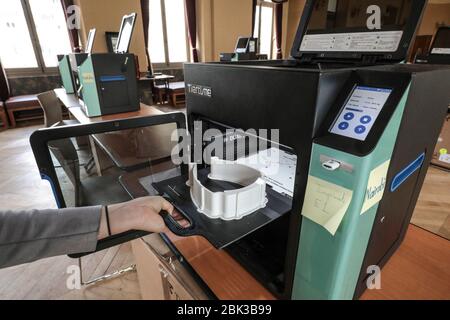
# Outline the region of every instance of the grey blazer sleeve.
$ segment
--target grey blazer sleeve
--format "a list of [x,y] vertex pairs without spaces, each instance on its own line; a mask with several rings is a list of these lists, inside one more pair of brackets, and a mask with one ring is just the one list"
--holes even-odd
[[9,211],[0,211],[0,268],[4,268],[29,262],[48,257],[61,255],[95,251],[102,212],[102,207],[96,207],[76,208],[56,210],[49,210],[37,211],[39,210],[17,212]]

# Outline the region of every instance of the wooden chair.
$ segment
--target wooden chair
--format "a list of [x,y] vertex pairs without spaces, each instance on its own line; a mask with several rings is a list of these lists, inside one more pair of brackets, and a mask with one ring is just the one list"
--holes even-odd
[[171,104],[175,107],[184,107],[186,102],[185,101],[185,83],[183,82],[174,82],[169,84],[169,87],[168,94],[170,98]]
[[9,127],[8,119],[6,111],[4,107],[4,103],[0,101],[0,120],[1,122],[0,127],[0,131],[8,129]]
[[6,111],[7,111],[10,122],[12,128],[16,128],[18,122],[38,119],[42,119],[42,113],[40,105],[36,95],[22,95],[8,98],[5,102]]
[[62,104],[56,95],[54,91],[47,91],[49,92],[42,93],[36,96],[42,109],[43,108],[45,125],[47,128],[52,126],[58,123],[61,125],[75,125],[80,123],[76,120],[64,120],[63,115],[62,108]]
[[159,85],[155,86],[157,94],[158,100],[157,102],[163,104],[169,102],[172,106],[177,107],[181,107],[185,105],[185,82],[172,82],[168,84],[168,88],[164,85]]

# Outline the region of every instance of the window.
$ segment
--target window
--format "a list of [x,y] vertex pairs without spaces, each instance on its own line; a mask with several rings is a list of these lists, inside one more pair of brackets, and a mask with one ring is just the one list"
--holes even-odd
[[10,0],[0,2],[0,40],[4,45],[0,46],[0,56],[4,67],[10,72],[15,73],[26,72],[35,73],[52,71],[58,65],[57,54],[66,54],[71,52],[71,47],[63,10],[60,0]]
[[269,0],[260,0],[258,4],[256,10],[255,25],[255,29],[254,37],[258,38],[259,42],[259,50],[260,54],[266,54],[270,60],[274,58],[275,51],[274,40],[275,42],[274,33],[274,4]]
[[184,0],[150,0],[149,35],[149,52],[152,63],[157,67],[175,67],[184,62],[188,61],[190,56],[185,16],[185,9]]

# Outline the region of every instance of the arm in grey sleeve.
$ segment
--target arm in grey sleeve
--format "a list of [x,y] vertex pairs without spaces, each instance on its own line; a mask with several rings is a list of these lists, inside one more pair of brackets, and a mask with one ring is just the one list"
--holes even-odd
[[37,211],[39,210],[17,212],[9,211],[0,211],[0,268],[4,268],[33,261],[44,258],[61,255],[95,251],[96,247],[102,212],[102,206],[94,207],[76,208],[56,210],[49,210]]

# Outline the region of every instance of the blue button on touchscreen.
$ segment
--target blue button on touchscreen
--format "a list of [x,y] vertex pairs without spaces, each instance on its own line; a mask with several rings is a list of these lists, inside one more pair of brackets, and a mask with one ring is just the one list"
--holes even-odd
[[361,86],[357,86],[352,93],[346,104],[333,125],[330,132],[339,135],[363,141],[365,141],[388,99],[392,92],[392,89],[387,89]]

